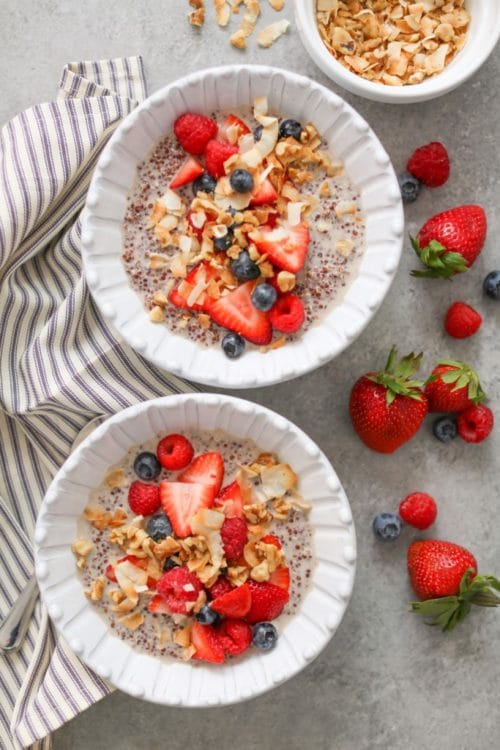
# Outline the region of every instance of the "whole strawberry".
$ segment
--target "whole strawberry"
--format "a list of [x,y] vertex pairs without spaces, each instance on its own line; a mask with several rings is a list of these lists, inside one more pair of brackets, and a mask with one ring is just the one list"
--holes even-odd
[[460,412],[475,404],[481,403],[487,397],[481,386],[477,373],[468,365],[460,361],[452,360],[441,360],[433,370],[431,375],[426,382],[425,391],[429,405],[429,412]]
[[500,580],[492,576],[477,576],[477,563],[472,553],[463,547],[447,541],[435,540],[425,540],[412,543],[408,549],[407,562],[410,581],[415,592],[422,601],[411,603],[412,611],[429,619],[429,624],[437,625],[444,631],[450,631],[469,613],[472,605],[494,607],[500,605],[500,597],[493,591],[500,591]]
[[434,216],[425,223],[418,233],[416,238],[411,238],[414,250],[426,269],[412,271],[412,275],[420,277],[435,278],[450,278],[457,273],[461,273],[467,270],[474,262],[481,251],[486,237],[487,221],[483,208],[477,205],[464,205],[443,212]]
[[392,453],[416,434],[428,411],[427,398],[421,390],[423,382],[413,378],[421,363],[422,355],[410,354],[397,362],[397,350],[392,348],[385,370],[378,372],[371,372],[364,375],[355,383],[350,396],[349,410],[353,426],[360,439],[371,449],[383,453]]
[[450,172],[450,165],[448,153],[443,144],[439,142],[432,142],[415,150],[407,164],[407,171],[428,187],[437,187],[441,186],[448,180]]

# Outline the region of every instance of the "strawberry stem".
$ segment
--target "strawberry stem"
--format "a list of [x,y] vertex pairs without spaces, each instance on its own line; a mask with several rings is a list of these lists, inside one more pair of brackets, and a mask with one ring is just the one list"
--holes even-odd
[[456,625],[463,620],[470,611],[473,605],[485,607],[496,607],[500,605],[500,597],[495,592],[500,590],[500,580],[491,575],[483,576],[477,575],[473,577],[474,570],[470,567],[462,577],[458,595],[441,597],[424,601],[411,603],[411,611],[426,618],[429,625],[440,627],[444,633],[453,630]]
[[384,370],[368,376],[370,380],[384,386],[387,389],[386,400],[389,407],[398,395],[406,396],[415,400],[422,400],[423,396],[420,390],[425,381],[414,379],[413,376],[420,367],[423,355],[423,352],[417,355],[410,353],[398,361],[398,354],[397,349],[394,345],[391,350]]
[[422,248],[417,238],[410,236],[410,240],[413,248],[418,258],[428,268],[424,271],[420,270],[412,270],[411,275],[416,277],[435,278],[450,278],[458,273],[462,273],[468,270],[468,267],[464,257],[458,252],[447,251],[445,246],[435,240],[431,240],[429,244]]

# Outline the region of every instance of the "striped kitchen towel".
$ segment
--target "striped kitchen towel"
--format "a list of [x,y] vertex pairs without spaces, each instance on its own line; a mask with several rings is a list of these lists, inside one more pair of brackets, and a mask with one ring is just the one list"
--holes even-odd
[[[80,252],[81,224],[80,215],[94,166],[102,148],[119,122],[146,94],[142,59],[134,57],[107,61],[70,64],[64,69],[57,100],[30,108],[5,125],[0,134],[0,612],[3,618],[33,572],[31,540],[37,512],[49,482],[69,453],[77,435],[96,415],[109,415],[140,400],[193,389],[188,384],[153,367],[121,341],[106,325],[95,308],[82,275]],[[110,687],[88,670],[53,633],[45,610],[38,601],[22,650],[10,656],[0,656],[0,748],[9,750],[25,747],[50,748],[50,733],[109,692]]]

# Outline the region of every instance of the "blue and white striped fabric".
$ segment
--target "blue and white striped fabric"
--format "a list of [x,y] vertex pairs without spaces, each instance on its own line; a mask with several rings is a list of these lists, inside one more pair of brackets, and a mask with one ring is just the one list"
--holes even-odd
[[[50,479],[68,455],[79,432],[97,415],[109,415],[139,400],[192,389],[190,385],[152,367],[128,347],[103,322],[89,295],[81,270],[80,247],[81,224],[79,218],[94,165],[105,142],[121,119],[147,94],[141,58],[132,58],[70,64],[64,70],[57,100],[30,108],[5,125],[0,134],[0,618],[4,617],[33,572],[31,541],[37,512]],[[50,747],[50,733],[109,692],[110,688],[81,664],[61,639],[56,641],[43,607],[38,602],[22,651],[11,656],[0,656],[0,747],[4,750],[32,746],[45,750]]]

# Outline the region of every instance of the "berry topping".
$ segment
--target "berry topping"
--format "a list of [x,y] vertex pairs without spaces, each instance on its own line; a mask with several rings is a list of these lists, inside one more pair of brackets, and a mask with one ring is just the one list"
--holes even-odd
[[166,615],[171,614],[171,610],[169,608],[166,601],[160,594],[156,594],[149,602],[147,607],[149,612],[156,614],[162,614]]
[[225,175],[224,163],[232,156],[238,152],[238,148],[230,144],[214,140],[210,140],[207,145],[205,151],[205,156],[206,170],[214,177],[219,178]]
[[161,482],[160,489],[161,505],[171,524],[176,535],[182,538],[191,535],[190,519],[202,508],[209,508],[213,505],[214,489],[210,485],[181,482]]
[[261,140],[263,129],[263,125],[259,124],[260,125],[257,125],[253,131],[254,140],[257,142]]
[[148,521],[146,528],[147,533],[155,542],[159,542],[172,534],[172,527],[168,518],[165,514],[161,513],[162,514],[153,515]]
[[245,347],[245,341],[238,333],[230,332],[224,336],[221,342],[222,349],[228,358],[233,359],[237,359],[243,354]]
[[274,204],[278,198],[278,194],[270,180],[267,177],[261,184],[257,186],[253,194],[249,206],[254,207]]
[[244,281],[248,281],[256,279],[260,276],[260,271],[259,267],[255,262],[251,260],[247,250],[242,250],[236,259],[230,261],[230,266],[231,270],[238,280]]
[[237,169],[230,175],[230,185],[235,192],[242,193],[247,193],[252,191],[254,187],[254,179],[250,172],[244,169]]
[[212,599],[215,599],[230,591],[231,591],[235,588],[233,586],[227,578],[223,576],[219,576],[219,577],[212,586],[208,588],[209,593]]
[[259,310],[266,312],[275,304],[278,295],[276,289],[271,285],[267,283],[257,284],[252,293],[251,299],[254,306]]
[[130,486],[128,494],[128,500],[130,508],[134,514],[139,515],[146,516],[154,514],[160,508],[160,494],[158,486],[144,483],[139,481],[135,481]]
[[222,483],[224,472],[224,465],[222,457],[219,452],[207,452],[196,457],[184,472],[182,472],[178,478],[179,482],[192,483],[209,486],[213,492],[213,498],[217,495]]
[[290,572],[288,567],[280,567],[275,570],[270,576],[269,582],[273,584],[288,591],[290,587]]
[[252,597],[249,587],[247,583],[235,588],[228,592],[223,594],[212,601],[210,607],[216,612],[227,617],[241,618],[245,617],[250,609]]
[[[243,510],[244,502],[239,485],[235,480],[234,482],[222,489],[218,497],[215,499],[214,506],[220,509],[228,518],[237,517],[244,519],[244,514]],[[235,334],[227,334],[231,336]]]
[[407,170],[422,183],[429,187],[437,187],[441,186],[448,180],[450,172],[450,166],[449,157],[446,149],[442,143],[438,142],[432,142],[417,149],[410,158],[407,164]]
[[157,450],[157,457],[162,466],[169,471],[174,471],[179,470],[187,466],[193,458],[194,450],[189,440],[182,435],[178,434],[172,434],[165,437],[158,443]]
[[167,558],[163,566],[163,571],[167,571],[179,566],[179,563],[175,561],[172,557],[168,557],[170,558]]
[[274,545],[277,549],[281,549],[282,547],[280,540],[275,536],[270,534],[263,537],[262,536],[261,542]]
[[454,338],[461,339],[469,337],[475,334],[482,324],[482,317],[474,308],[462,302],[454,302],[448,310],[445,319],[444,326],[447,333]]
[[214,625],[219,623],[221,618],[218,613],[213,610],[210,605],[204,605],[200,610],[195,616],[196,621],[203,625]]
[[151,481],[157,478],[161,471],[161,466],[156,456],[150,452],[141,452],[136,458],[133,465],[134,471],[140,479],[147,481]]
[[251,588],[252,599],[251,607],[246,619],[252,624],[263,621],[268,621],[273,620],[279,616],[290,598],[287,590],[268,582],[257,582],[251,579],[247,584]]
[[489,273],[485,278],[483,282],[483,289],[486,295],[495,300],[500,300],[500,271],[496,270]]
[[298,272],[304,265],[310,238],[309,230],[306,222],[291,226],[282,225],[272,228],[266,224],[248,234],[262,254],[267,254],[270,260],[281,269],[294,273]]
[[189,614],[192,608],[185,606],[196,601],[200,592],[203,588],[201,583],[195,574],[189,571],[187,567],[176,567],[164,573],[157,582],[157,591],[162,596],[168,607],[171,613],[180,614]]
[[230,248],[234,241],[233,235],[231,231],[227,231],[226,234],[221,237],[216,237],[213,239],[214,247],[219,251],[226,251]]
[[193,157],[189,157],[180,168],[174,177],[169,186],[172,189],[177,189],[199,178],[203,173],[203,166]]
[[433,435],[439,440],[444,443],[450,442],[456,438],[458,433],[457,428],[457,423],[455,419],[448,416],[437,418],[433,424]]
[[232,143],[237,142],[240,137],[246,134],[250,133],[250,129],[243,120],[233,114],[229,114],[224,121],[223,129],[227,137],[232,134],[234,138],[228,138]]
[[482,404],[471,406],[457,416],[457,423],[458,433],[463,440],[470,443],[479,443],[489,437],[494,425],[494,416],[492,411],[486,406]]
[[409,547],[407,557],[408,570],[412,586],[416,594],[420,599],[425,600],[445,596],[452,596],[458,594],[463,575],[470,569],[472,574],[477,574],[477,564],[473,555],[465,548],[453,543],[437,540],[414,541]]
[[377,514],[374,519],[372,525],[373,533],[375,534],[376,538],[384,542],[391,542],[397,539],[401,533],[402,525],[400,518],[396,515],[388,512]]
[[302,132],[302,128],[301,124],[297,121],[292,119],[286,119],[281,122],[279,128],[278,135],[279,139],[291,137],[299,141],[301,137]]
[[218,129],[217,123],[213,119],[197,113],[185,113],[178,118],[174,124],[174,132],[181,146],[189,153],[195,155],[202,155],[208,142],[216,136]]
[[198,178],[193,181],[192,191],[195,197],[200,191],[209,194],[214,193],[217,183],[216,179],[206,172],[203,172]]
[[196,651],[192,658],[213,663],[224,663],[224,651],[218,635],[218,631],[212,626],[208,625],[203,625],[195,620],[191,632],[191,642]]
[[278,631],[272,623],[268,622],[259,622],[253,628],[253,634],[252,641],[254,646],[265,652],[272,650],[276,645],[278,638]]
[[210,304],[210,314],[215,323],[230,330],[234,331],[253,343],[263,345],[269,344],[272,338],[272,328],[267,314],[257,310],[251,302],[251,294],[254,285],[251,281],[241,285],[233,291]]
[[481,386],[477,373],[469,366],[463,362],[452,360],[442,360],[433,370],[425,385],[425,391],[429,404],[429,412],[461,412],[473,404],[480,404],[486,396]]
[[244,548],[248,540],[248,536],[247,525],[243,519],[236,517],[226,518],[223,523],[220,531],[225,554],[228,561],[235,561],[239,559],[243,553]]
[[235,656],[242,653],[249,648],[252,642],[252,631],[249,625],[244,621],[237,619],[226,619],[221,624],[217,630],[217,634],[218,640],[221,645],[225,655]]
[[437,515],[437,506],[435,501],[430,495],[420,492],[414,492],[401,501],[399,508],[399,514],[403,521],[412,526],[421,530],[428,529],[434,522]]
[[302,302],[298,296],[291,294],[285,294],[277,299],[269,314],[270,321],[274,329],[283,333],[293,333],[300,329],[304,322],[305,318],[305,312]]
[[412,203],[418,198],[421,190],[421,182],[408,172],[405,172],[399,175],[398,179],[400,187],[402,199],[405,204]]

